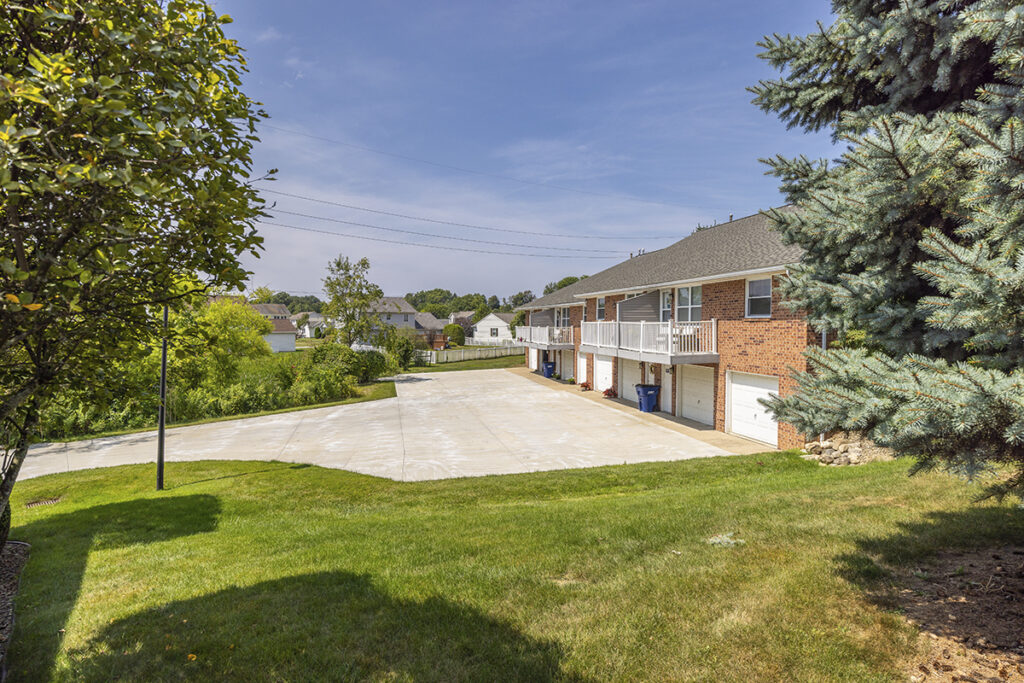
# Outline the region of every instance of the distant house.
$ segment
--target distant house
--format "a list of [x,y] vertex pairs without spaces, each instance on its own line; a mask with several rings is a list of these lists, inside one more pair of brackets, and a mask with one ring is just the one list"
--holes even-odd
[[328,324],[326,319],[322,314],[314,312],[301,312],[291,315],[290,319],[297,328],[299,337],[306,338],[314,338],[326,331]]
[[416,329],[415,317],[417,313],[416,309],[402,297],[381,297],[371,308],[369,312],[377,315],[381,322],[397,328],[405,328]]
[[477,322],[473,328],[473,338],[475,343],[494,344],[511,343],[513,339],[510,328],[510,324],[514,317],[513,313],[492,312]]
[[471,321],[475,314],[475,311],[458,311],[451,313],[448,317],[448,324],[452,324],[457,322],[462,319],[469,321]]
[[443,329],[446,323],[428,312],[419,312],[415,314],[415,322],[416,328],[420,335],[432,349],[436,350],[444,348],[447,342],[447,336],[443,334]]
[[268,343],[273,353],[293,351],[297,350],[295,342],[298,331],[290,319],[291,314],[285,304],[250,304],[260,315],[271,322],[274,329],[263,337]]

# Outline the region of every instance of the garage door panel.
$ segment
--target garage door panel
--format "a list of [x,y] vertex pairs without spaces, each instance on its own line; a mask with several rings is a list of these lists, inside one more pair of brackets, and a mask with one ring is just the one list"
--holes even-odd
[[637,403],[638,401],[635,385],[641,383],[641,375],[639,362],[635,361],[620,359],[619,366],[620,373],[619,389],[618,393],[620,398],[633,403]]
[[594,366],[595,376],[595,383],[594,390],[601,391],[612,387],[613,383],[612,362],[612,357],[595,356]]
[[714,424],[714,373],[713,368],[689,365],[683,365],[681,373],[680,406],[680,414],[685,418],[709,425]]
[[778,378],[744,373],[732,373],[729,382],[730,430],[737,434],[773,445],[778,445],[778,425],[767,409],[758,401],[778,394]]
[[576,382],[581,383],[587,381],[587,367],[585,354],[579,352],[577,360]]

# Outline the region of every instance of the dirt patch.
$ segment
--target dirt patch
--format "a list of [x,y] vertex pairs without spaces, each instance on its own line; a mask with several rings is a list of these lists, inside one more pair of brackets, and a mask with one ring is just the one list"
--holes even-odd
[[909,679],[916,682],[973,682],[1012,681],[1024,683],[1024,547],[1002,547],[968,551],[946,551],[916,566],[897,570],[896,602],[908,618],[922,632],[920,654],[907,671]]

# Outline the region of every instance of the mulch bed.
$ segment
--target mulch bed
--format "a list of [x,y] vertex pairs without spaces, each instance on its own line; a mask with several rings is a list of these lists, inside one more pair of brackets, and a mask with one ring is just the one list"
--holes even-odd
[[14,601],[19,585],[19,579],[22,571],[28,559],[30,547],[28,544],[15,541],[9,541],[0,552],[0,680],[6,679],[6,653],[13,634],[14,626]]
[[920,653],[906,673],[914,683],[987,683],[1001,681],[1024,682],[1024,549],[1017,547],[1001,547],[962,552],[946,551],[917,566],[898,570],[895,600],[906,616],[921,632]]

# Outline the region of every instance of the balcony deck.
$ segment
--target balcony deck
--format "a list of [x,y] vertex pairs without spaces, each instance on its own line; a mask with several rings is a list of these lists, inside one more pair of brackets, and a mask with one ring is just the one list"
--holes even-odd
[[536,348],[545,350],[573,349],[575,344],[575,329],[571,327],[529,326],[517,326],[515,333],[515,339],[531,348]]
[[583,322],[581,329],[581,351],[641,361],[668,364],[717,363],[719,359],[717,348],[717,320],[700,321],[698,322]]

